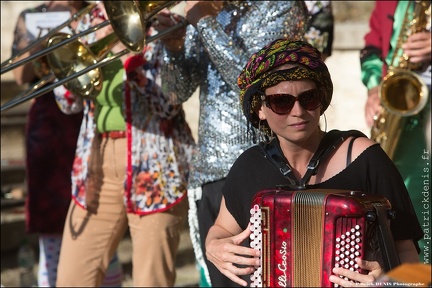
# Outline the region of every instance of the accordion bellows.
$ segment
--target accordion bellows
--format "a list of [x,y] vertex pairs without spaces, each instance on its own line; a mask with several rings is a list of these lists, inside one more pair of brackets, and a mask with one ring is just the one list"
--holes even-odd
[[378,261],[379,249],[377,238],[378,215],[383,215],[376,212],[377,208],[390,211],[391,206],[387,199],[381,196],[367,195],[357,191],[339,190],[316,190],[289,191],[281,190],[265,190],[256,194],[252,203],[251,212],[251,225],[250,246],[261,251],[261,265],[251,276],[251,287],[333,287],[333,283],[328,280],[332,272],[332,268],[337,266],[363,273],[354,261],[355,257]]

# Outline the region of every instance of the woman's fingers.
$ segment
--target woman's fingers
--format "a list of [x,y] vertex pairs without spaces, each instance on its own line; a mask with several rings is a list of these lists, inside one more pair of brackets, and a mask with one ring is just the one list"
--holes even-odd
[[333,268],[332,272],[336,275],[330,275],[329,280],[334,283],[344,287],[352,287],[356,286],[365,287],[372,287],[373,283],[375,283],[376,279],[382,275],[383,271],[381,267],[378,262],[374,261],[368,261],[356,258],[356,262],[360,268],[370,272],[367,274],[362,274],[356,271],[352,271],[347,269],[339,268]]

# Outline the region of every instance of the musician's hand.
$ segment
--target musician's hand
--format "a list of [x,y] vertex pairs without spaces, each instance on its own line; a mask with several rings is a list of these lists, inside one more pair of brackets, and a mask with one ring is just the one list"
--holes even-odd
[[374,261],[368,261],[357,258],[355,260],[359,267],[370,272],[366,275],[357,272],[342,268],[333,268],[332,272],[336,275],[332,275],[328,278],[331,282],[337,284],[342,287],[352,287],[356,286],[365,287],[372,287],[373,283],[380,277],[384,274],[384,272],[378,262]]
[[[156,17],[157,21],[152,26],[159,32],[163,31],[173,26],[181,21],[185,21],[182,16],[175,14],[171,13],[168,9],[164,9],[158,13]],[[167,50],[175,52],[183,49],[185,36],[186,32],[186,28],[182,28],[174,31],[159,39],[164,43]]]
[[207,16],[216,16],[220,11],[223,7],[225,1],[187,1],[184,9],[187,21],[195,27],[199,20]]
[[373,88],[368,91],[368,96],[365,107],[365,117],[366,123],[368,127],[372,127],[374,123],[374,117],[378,116],[382,108],[381,107],[380,100],[378,92],[379,86]]
[[[211,261],[223,274],[236,283],[242,286],[246,286],[248,283],[236,275],[247,275],[253,273],[260,263],[259,257],[261,252],[252,248],[245,247],[240,245],[251,234],[250,227],[239,234],[234,236],[222,239],[215,239],[206,244],[206,255],[209,261]],[[241,265],[244,267],[240,268],[234,265]]]
[[404,51],[410,59],[410,62],[417,63],[423,62],[430,64],[431,58],[431,31],[423,31],[425,32],[420,32],[413,34],[408,37],[407,42],[402,45]]

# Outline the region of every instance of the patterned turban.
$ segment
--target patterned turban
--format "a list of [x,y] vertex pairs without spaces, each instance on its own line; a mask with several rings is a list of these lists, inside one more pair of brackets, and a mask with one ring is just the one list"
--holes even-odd
[[[321,114],[327,109],[331,101],[333,90],[333,86],[329,72],[327,67],[321,59],[321,53],[308,43],[300,40],[278,39],[267,45],[251,56],[247,64],[243,69],[238,78],[238,85],[240,89],[240,102],[244,114],[253,127],[258,128],[260,120],[256,112],[262,105],[260,97],[264,90],[283,81],[309,79],[315,82],[318,89],[322,89],[323,93],[321,108]],[[300,64],[293,68],[275,71],[276,67],[287,64]],[[270,130],[265,120],[265,127],[264,131],[269,135]]]

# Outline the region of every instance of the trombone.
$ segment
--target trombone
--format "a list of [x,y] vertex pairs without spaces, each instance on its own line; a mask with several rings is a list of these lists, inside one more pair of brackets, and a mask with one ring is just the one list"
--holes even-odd
[[[83,97],[91,98],[96,97],[100,90],[102,83],[101,73],[98,69],[129,53],[140,53],[145,45],[187,25],[184,20],[171,27],[152,36],[146,38],[146,24],[159,12],[163,9],[175,5],[178,1],[103,1],[109,19],[79,34],[72,36],[61,33],[50,37],[48,48],[41,51],[40,56],[47,55],[49,66],[53,72],[19,95],[1,106],[1,111],[9,109],[26,101],[40,96],[63,84],[75,79],[71,84],[66,84],[67,88],[72,92]],[[82,44],[77,38],[95,31],[109,24],[112,25],[114,32],[89,46]],[[108,52],[118,41],[122,42],[127,48],[115,54],[105,58]],[[60,79],[47,87],[39,88],[55,78]],[[64,54],[52,50],[59,49]]]
[[[70,25],[71,22],[80,20],[83,16],[91,11],[96,7],[97,3],[92,3],[87,6],[79,11],[72,15],[71,18],[58,26],[52,29],[46,34],[42,37],[32,43],[14,56],[8,59],[1,63],[1,75],[29,62],[41,57],[49,53],[57,48],[61,46],[60,45],[46,49],[14,63],[14,61],[20,57],[27,52],[34,48],[38,45],[47,41],[51,37],[57,33],[65,27]],[[94,29],[99,29],[108,25],[110,23],[106,20],[102,25],[102,23],[75,36],[70,42],[71,42],[83,36],[95,31]],[[63,43],[64,45],[68,43]],[[95,27],[100,26],[102,27]]]

